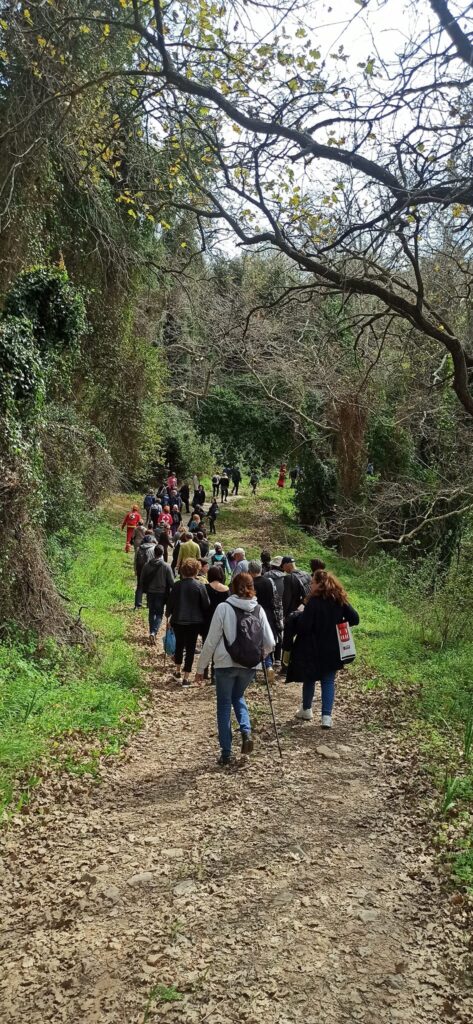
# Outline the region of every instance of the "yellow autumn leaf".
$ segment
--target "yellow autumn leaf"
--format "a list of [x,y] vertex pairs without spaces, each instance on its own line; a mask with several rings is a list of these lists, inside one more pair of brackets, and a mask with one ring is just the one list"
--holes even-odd
[[103,27],[103,35],[104,37],[108,37],[110,34],[110,24],[106,23]]
[[32,18],[31,13],[28,8],[24,8],[23,15],[24,19],[30,23],[32,22]]
[[79,26],[79,29],[80,33],[85,34],[89,34],[91,30],[89,26],[83,24]]

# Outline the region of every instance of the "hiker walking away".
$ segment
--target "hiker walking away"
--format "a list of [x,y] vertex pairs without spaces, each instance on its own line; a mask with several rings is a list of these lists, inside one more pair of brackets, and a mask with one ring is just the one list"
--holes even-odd
[[149,512],[152,505],[156,502],[156,498],[153,491],[148,490],[144,498],[143,502],[143,506],[145,514],[145,519],[146,527],[149,523]]
[[355,627],[359,622],[359,613],[348,603],[348,597],[340,581],[331,573],[325,570],[317,570],[313,578],[309,594],[303,611],[298,614],[295,629],[297,634],[291,653],[287,675],[287,682],[296,681],[303,684],[301,705],[295,716],[303,720],[313,719],[312,705],[316,682],[321,681],[322,716],[321,720],[322,728],[332,728],[332,713],[334,701],[336,672],[344,666],[341,660],[336,625],[344,621]]
[[166,563],[168,562],[168,556],[169,548],[173,549],[173,544],[171,528],[168,524],[163,524],[162,529],[154,532],[157,534],[157,542],[163,549],[163,556]]
[[223,582],[225,582],[227,574],[230,576],[232,571],[229,564],[227,556],[223,550],[222,544],[219,542],[215,542],[214,549],[210,556],[210,562],[211,566],[218,566],[222,568],[224,576]]
[[250,477],[251,494],[254,496],[256,495],[256,490],[259,480],[258,475],[254,472],[253,471]]
[[134,611],[142,607],[142,600],[143,594],[140,584],[141,574],[144,566],[154,555],[156,544],[156,540],[154,532],[151,528],[147,528],[145,534],[141,543],[135,551],[134,568],[136,579],[136,584],[134,606]]
[[[250,560],[248,573],[252,576],[257,602],[264,610],[276,644],[282,642],[283,626],[282,607],[275,587],[271,579],[267,575],[263,576],[261,562],[257,560]],[[274,682],[273,653],[266,655],[265,665],[268,670],[268,678],[270,682]]]
[[170,508],[169,504],[165,504],[161,513],[158,518],[158,526],[169,526],[171,529],[172,523],[172,516],[170,512]]
[[209,521],[209,531],[211,535],[216,533],[215,523],[219,510],[218,501],[214,498],[210,506],[206,515]]
[[232,573],[232,581],[240,572],[248,573],[248,562],[245,556],[245,552],[243,548],[238,548],[234,550],[233,555],[234,567]]
[[309,590],[311,583],[311,577],[307,572],[297,569],[294,558],[289,555],[282,557],[281,564],[281,569],[285,574],[283,594],[283,608],[284,622],[292,612],[296,611],[304,600]]
[[163,558],[163,547],[156,544],[154,551],[154,556],[144,565],[140,579],[140,588],[147,596],[149,627],[149,640],[151,644],[155,644],[157,635],[161,624],[164,612],[174,585],[174,579],[172,571]]
[[181,513],[182,505],[182,500],[180,494],[175,488],[170,490],[169,497],[170,501],[169,502],[171,510],[172,511],[174,505],[178,505],[178,509]]
[[[276,591],[275,604],[277,619],[284,624],[283,605],[284,582],[287,575],[281,569],[282,556],[275,556],[271,558],[269,569],[265,575],[270,579],[274,586]],[[282,634],[277,640],[274,655],[274,665],[279,668],[281,665],[282,643]]]
[[177,504],[174,504],[171,509],[171,515],[172,521],[171,530],[173,539],[182,522],[182,517],[181,513]]
[[195,560],[200,558],[200,549],[197,543],[193,539],[191,533],[187,531],[182,535],[176,567],[179,574],[180,572],[181,566],[185,560],[191,559]]
[[177,489],[177,479],[176,474],[173,469],[167,479],[167,485],[169,494],[170,490]]
[[200,561],[193,558],[188,558],[181,565],[180,571],[181,577],[174,585],[169,598],[168,609],[176,639],[176,649],[174,659],[176,668],[174,674],[176,679],[181,680],[181,666],[184,656],[184,669],[182,677],[182,686],[190,685],[190,677],[198,636],[202,629],[208,613],[210,602],[204,585],[198,582],[196,578],[201,569]]
[[239,492],[239,487],[242,479],[242,475],[238,465],[232,469],[231,478],[233,486],[232,489],[231,494],[236,496]]
[[143,519],[140,519],[132,534],[132,542],[135,553],[135,555],[144,537],[146,532],[146,528],[144,524]]
[[277,486],[281,488],[285,488],[285,482],[287,470],[287,465],[283,463],[280,465],[279,476],[277,483]]
[[134,504],[129,512],[125,516],[121,525],[122,530],[126,527],[126,534],[125,553],[130,551],[133,533],[141,518],[138,506]]
[[173,553],[171,563],[171,567],[174,574],[176,571],[177,563],[181,544],[183,536],[186,532],[185,528],[183,524],[181,524],[174,538]]
[[162,514],[163,508],[160,502],[156,499],[150,508],[149,513],[148,522],[148,526],[153,526],[151,527],[156,528],[158,524],[159,516]]
[[221,503],[227,502],[228,498],[229,482],[229,477],[228,472],[224,469],[220,478]]
[[[225,578],[223,569],[221,565],[211,565],[208,569],[206,586],[206,590],[209,598],[210,605],[201,636],[204,643],[208,633],[213,615],[218,605],[227,599],[230,593],[228,586],[225,583]],[[203,673],[204,679],[208,679],[208,666]],[[212,662],[212,681],[214,675]]]
[[189,485],[186,480],[181,486],[180,491],[180,496],[185,507],[187,513],[190,514],[190,506],[189,502],[190,496],[190,490]]
[[206,495],[205,490],[200,482],[194,493],[192,502],[192,506],[195,511],[198,506],[203,506],[206,499]]
[[196,681],[201,682],[205,671],[213,657],[216,688],[218,736],[221,749],[219,764],[223,766],[230,764],[232,743],[231,712],[233,707],[241,733],[241,752],[248,755],[253,749],[249,712],[244,695],[247,688],[254,678],[257,665],[273,649],[274,640],[264,611],[257,603],[251,575],[242,572],[232,581],[233,593],[216,608],[211,621],[209,631],[198,662]]
[[299,475],[299,468],[297,465],[292,469],[291,469],[289,474],[291,483],[290,482],[290,486],[292,489],[296,487],[296,485]]
[[195,535],[195,539],[199,547],[200,551],[200,555],[203,559],[207,557],[209,552],[209,543],[205,536],[203,531],[200,528]]
[[263,575],[269,571],[271,563],[271,553],[267,549],[263,549],[260,554],[260,559],[262,567],[262,573]]
[[217,471],[212,477],[212,490],[213,498],[218,497],[219,491],[220,480],[220,476]]

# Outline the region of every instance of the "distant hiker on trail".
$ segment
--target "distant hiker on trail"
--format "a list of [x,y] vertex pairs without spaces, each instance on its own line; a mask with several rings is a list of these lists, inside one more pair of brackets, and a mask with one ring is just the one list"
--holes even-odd
[[219,491],[220,480],[220,476],[217,471],[212,477],[212,490],[213,498],[218,497]]
[[233,560],[235,564],[232,573],[232,581],[240,572],[248,573],[248,562],[245,556],[245,552],[243,548],[236,548],[233,553]]
[[145,564],[140,577],[140,589],[147,594],[149,629],[149,639],[152,644],[156,644],[156,637],[160,627],[166,604],[167,604],[174,585],[174,578],[171,568],[163,561],[163,550],[160,545],[156,545],[153,557]]
[[267,549],[263,549],[260,554],[260,559],[262,567],[262,575],[269,571],[271,563],[271,554]]
[[284,582],[283,599],[283,606],[284,622],[292,612],[296,611],[304,600],[309,590],[311,583],[311,577],[307,572],[297,569],[294,558],[288,555],[283,557],[281,563],[281,569],[286,575]]
[[253,471],[250,477],[251,494],[255,496],[256,494],[256,490],[259,480],[259,479],[258,475],[254,472]]
[[173,547],[171,528],[168,524],[162,524],[162,529],[156,531],[158,544],[163,548],[163,556],[166,563],[168,562],[168,555],[169,549]]
[[201,516],[197,513],[193,513],[190,520],[188,524],[188,530],[192,533],[196,533],[201,527]]
[[190,677],[198,636],[202,629],[206,620],[210,604],[205,585],[197,581],[196,577],[201,569],[200,561],[189,557],[181,564],[181,578],[174,584],[168,603],[168,609],[171,619],[171,624],[176,636],[176,649],[174,659],[176,669],[174,675],[176,679],[181,680],[181,666],[185,650],[184,668],[182,679],[182,686],[190,685]]
[[194,510],[199,506],[203,506],[206,499],[206,495],[205,490],[201,484],[199,484],[195,491],[193,498],[192,503]]
[[[341,660],[336,625],[346,620],[352,627],[359,624],[358,612],[348,602],[348,597],[340,581],[331,573],[324,570],[318,570],[314,575],[309,594],[303,611],[292,617],[296,620],[292,628],[297,634],[291,652],[286,682],[303,682],[301,705],[295,716],[306,721],[313,718],[312,706],[316,681],[321,682],[322,712],[322,728],[332,728],[332,712],[335,694],[335,680],[337,671],[344,666]],[[284,648],[290,646],[285,633]]]
[[279,477],[277,482],[277,486],[281,488],[285,488],[285,482],[287,470],[286,464],[281,464],[279,472]]
[[228,472],[224,469],[220,478],[221,503],[227,502],[228,498],[229,482],[229,477]]
[[132,543],[136,554],[136,552],[140,545],[144,537],[146,532],[146,528],[142,519],[140,519],[132,534]]
[[182,505],[182,499],[178,491],[174,488],[175,489],[171,489],[169,496],[170,500],[169,502],[171,509],[171,511],[175,503],[178,507],[179,511],[181,511]]
[[200,559],[200,549],[197,543],[192,538],[192,534],[187,531],[182,535],[177,562],[177,571],[180,572],[181,564],[188,559]]
[[207,557],[209,552],[209,543],[207,539],[206,539],[202,530],[198,530],[195,535],[195,539],[200,549],[200,554],[202,558]]
[[[227,599],[230,593],[229,589],[225,582],[224,572],[221,565],[211,565],[208,569],[206,588],[210,604],[209,611],[201,634],[203,642],[205,642],[214,612],[217,606]],[[208,679],[208,666],[203,673],[204,679]],[[212,667],[212,679],[213,677],[213,665]]]
[[145,519],[146,525],[148,525],[149,519],[149,512],[151,507],[156,501],[154,493],[150,489],[144,497],[143,506],[145,514]]
[[165,525],[171,527],[172,525],[172,516],[170,512],[170,507],[167,503],[163,508],[162,512],[158,518],[158,526],[162,526]]
[[126,535],[125,552],[129,553],[131,546],[131,542],[133,533],[141,518],[138,506],[134,504],[129,512],[125,516],[121,525],[122,530],[126,527]]
[[180,512],[177,504],[174,504],[171,509],[172,524],[171,529],[173,538],[182,522],[182,516]]
[[156,546],[156,540],[154,532],[152,528],[147,528],[140,546],[135,550],[134,567],[136,579],[136,583],[134,611],[142,607],[142,599],[143,593],[141,589],[140,582],[141,574],[144,566],[154,554]]
[[206,515],[209,521],[209,531],[211,535],[216,533],[215,523],[219,512],[218,500],[214,499],[211,504]]
[[159,517],[162,513],[163,509],[161,503],[156,499],[152,506],[150,507],[148,521],[148,526],[150,525],[155,528],[157,526]]
[[190,513],[190,506],[189,502],[190,494],[190,490],[188,482],[184,482],[181,487],[179,492],[187,513]]
[[168,476],[167,481],[168,492],[169,492],[173,489],[177,489],[177,479],[176,475],[174,471],[171,471],[170,475]]
[[195,492],[199,486],[199,478],[196,473],[193,476],[193,486]]
[[291,484],[290,483],[291,488],[295,488],[300,473],[299,468],[297,465],[292,469],[291,469],[289,474],[290,478]]
[[242,479],[242,475],[240,470],[238,466],[233,468],[231,475],[231,479],[233,485],[231,493],[233,495],[238,495],[239,491],[239,487]]
[[226,574],[231,575],[231,571],[227,556],[223,550],[222,544],[219,542],[215,542],[214,549],[210,556],[210,564],[213,566],[219,566],[222,568],[224,576],[223,582],[225,582]]
[[[274,584],[268,577],[261,574],[261,562],[252,559],[249,563],[249,572],[252,578],[258,604],[264,609],[269,625],[274,637],[275,645],[282,640],[283,628],[282,607]],[[270,682],[274,682],[273,653],[266,655],[265,663],[268,670],[268,678]]]
[[[241,752],[248,755],[253,749],[249,712],[244,696],[245,691],[254,678],[256,669],[262,655],[266,656],[273,649],[274,641],[264,610],[258,606],[251,576],[247,573],[241,573],[233,582],[233,593],[216,608],[197,666],[196,682],[202,682],[203,674],[213,657],[215,672],[218,733],[221,753],[218,764],[225,766],[230,763],[232,743],[231,712],[233,707],[241,733]],[[248,661],[251,667],[241,664],[242,660]]]

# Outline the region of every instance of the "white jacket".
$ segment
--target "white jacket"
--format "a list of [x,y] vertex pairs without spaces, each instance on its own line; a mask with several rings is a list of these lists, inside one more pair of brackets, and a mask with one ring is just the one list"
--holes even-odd
[[[200,655],[196,671],[201,675],[208,666],[213,657],[215,668],[221,668],[240,667],[232,659],[226,648],[223,637],[224,633],[229,645],[235,640],[237,628],[237,617],[233,609],[237,608],[247,611],[257,608],[257,598],[243,599],[233,595],[218,605],[213,615],[209,631]],[[265,656],[275,648],[275,640],[263,608],[259,607],[259,613],[263,628],[263,647]]]

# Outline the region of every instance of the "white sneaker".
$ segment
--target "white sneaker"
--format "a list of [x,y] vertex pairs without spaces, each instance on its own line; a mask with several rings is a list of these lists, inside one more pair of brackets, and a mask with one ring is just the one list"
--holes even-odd
[[302,704],[296,713],[296,718],[308,721],[312,720],[313,716],[312,709],[304,709]]
[[332,716],[328,715],[322,715],[322,719],[321,724],[323,729],[331,729],[332,727]]

